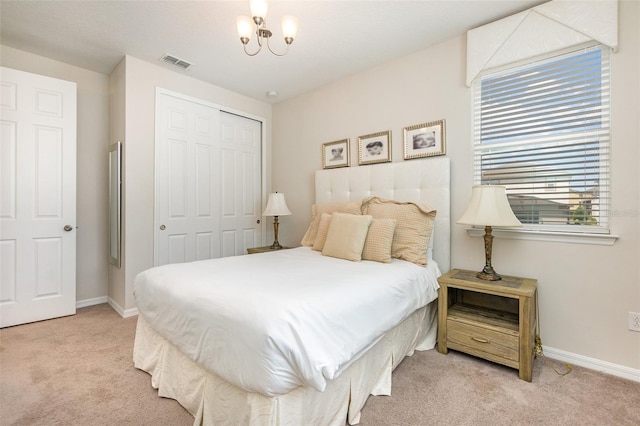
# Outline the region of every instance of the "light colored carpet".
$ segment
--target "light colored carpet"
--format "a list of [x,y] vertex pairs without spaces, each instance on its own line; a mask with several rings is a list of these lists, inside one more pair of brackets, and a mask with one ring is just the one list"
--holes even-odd
[[[158,397],[148,374],[134,368],[131,361],[136,318],[122,319],[106,304],[81,309],[73,316],[8,328],[0,330],[0,425],[191,425],[194,419],[175,401]],[[578,367],[567,376],[559,376],[541,359],[536,359],[532,384],[519,379],[515,370],[454,352],[444,355],[434,350],[417,353],[404,360],[393,374],[392,397],[370,397],[362,413],[362,425],[546,425],[640,425],[640,384]],[[564,365],[549,360],[560,371]]]

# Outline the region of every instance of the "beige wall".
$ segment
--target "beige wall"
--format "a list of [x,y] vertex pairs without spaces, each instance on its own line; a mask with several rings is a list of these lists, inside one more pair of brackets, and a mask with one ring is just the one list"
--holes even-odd
[[[126,116],[125,101],[125,61],[123,60],[118,65],[110,74],[110,111],[109,115],[110,133],[110,140],[113,144],[118,141],[125,142],[125,121]],[[108,295],[110,304],[119,311],[120,314],[124,314],[124,309],[126,297],[124,282],[125,282],[125,270],[126,263],[125,259],[126,247],[122,240],[122,236],[126,235],[126,222],[121,218],[121,233],[120,264],[119,268],[109,262],[108,269],[109,274],[108,283]],[[121,185],[121,216],[124,216],[126,209],[126,185]],[[122,170],[121,170],[123,182],[126,178],[126,156],[122,154]],[[123,152],[125,148],[123,144],[122,148]]]
[[[213,103],[233,112],[242,112],[250,117],[263,119],[268,151],[270,145],[271,123],[271,105],[251,99],[233,92],[192,78],[169,69],[146,62],[130,56],[126,56],[123,63],[116,70],[120,86],[124,85],[124,133],[122,138],[124,149],[124,183],[123,248],[124,254],[122,267],[124,275],[113,274],[110,284],[110,294],[117,295],[118,299],[114,300],[125,313],[135,312],[135,301],[133,297],[133,285],[135,277],[139,272],[153,266],[154,240],[154,156],[155,134],[155,106],[156,86]],[[124,81],[120,76],[122,66],[124,66]],[[121,130],[121,125],[118,125],[113,131]],[[118,106],[118,114],[123,113]],[[122,89],[115,89],[119,94]],[[268,162],[265,169],[269,170]]]
[[[539,279],[539,293],[541,336],[545,347],[557,354],[565,353],[633,369],[640,369],[640,333],[627,330],[628,311],[640,312],[640,183],[639,164],[640,116],[639,95],[640,15],[638,2],[621,1],[620,6],[620,50],[611,57],[613,73],[612,212],[610,223],[612,233],[621,236],[613,246],[604,246],[551,242],[498,239],[494,241],[493,264],[497,271],[506,274],[533,277]],[[426,50],[380,66],[334,83],[291,100],[275,104],[273,110],[273,188],[285,193],[293,215],[281,218],[280,241],[288,245],[299,243],[308,224],[314,196],[313,172],[321,167],[321,143],[350,137],[352,167],[357,165],[357,136],[379,131],[392,130],[392,161],[403,161],[402,127],[440,119],[446,119],[446,149],[452,165],[452,216],[454,220],[462,214],[470,195],[472,179],[471,105],[470,90],[465,85],[465,36],[460,36]],[[464,226],[452,223],[452,263],[454,267],[480,270],[484,263],[483,240],[467,236]]]
[[107,227],[108,220],[106,195],[108,186],[107,177],[109,133],[109,78],[105,75],[5,46],[0,46],[0,64],[6,67],[75,82],[77,86],[77,220],[76,300],[81,301],[89,301],[96,298],[104,298],[107,294],[107,274],[108,252]]

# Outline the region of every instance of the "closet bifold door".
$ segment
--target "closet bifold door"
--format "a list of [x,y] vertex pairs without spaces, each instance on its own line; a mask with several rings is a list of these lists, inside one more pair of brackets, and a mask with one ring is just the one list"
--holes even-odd
[[222,256],[228,256],[239,255],[247,253],[247,249],[263,245],[261,190],[262,175],[261,164],[261,123],[249,118],[221,111],[220,115],[222,196],[221,201],[221,230]]
[[242,254],[246,253],[246,248],[260,245],[262,238],[262,227],[259,223],[262,192],[261,149],[261,122],[220,111],[219,107],[197,99],[161,91],[156,98],[156,138],[154,244],[154,265],[187,262]]

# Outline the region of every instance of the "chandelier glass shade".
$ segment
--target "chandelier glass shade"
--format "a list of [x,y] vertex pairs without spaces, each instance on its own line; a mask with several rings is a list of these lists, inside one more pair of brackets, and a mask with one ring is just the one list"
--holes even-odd
[[[250,0],[250,9],[252,17],[246,16],[239,16],[236,21],[238,34],[243,45],[245,53],[250,56],[254,56],[261,51],[262,47],[266,45],[269,51],[275,55],[280,56],[284,56],[288,51],[296,36],[298,25],[298,21],[296,17],[286,15],[281,18],[281,27],[282,35],[286,44],[286,49],[283,53],[279,53],[273,50],[269,41],[273,34],[266,26],[266,16],[268,8],[268,4],[267,0]],[[256,35],[257,45],[257,50],[250,52],[247,47],[254,33]]]

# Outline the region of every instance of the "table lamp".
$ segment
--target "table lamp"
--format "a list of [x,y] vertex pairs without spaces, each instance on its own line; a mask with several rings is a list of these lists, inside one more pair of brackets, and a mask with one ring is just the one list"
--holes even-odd
[[472,193],[470,202],[462,216],[457,222],[459,224],[476,225],[485,227],[484,243],[485,249],[485,266],[482,271],[475,274],[479,279],[490,281],[496,281],[501,279],[500,275],[496,273],[491,264],[492,248],[492,226],[511,227],[522,226],[521,222],[517,219],[513,212],[507,199],[505,187],[500,185],[476,185],[472,187]]
[[273,216],[274,218],[273,227],[274,225],[274,241],[270,248],[275,250],[283,248],[278,241],[278,227],[279,225],[278,220],[278,216],[291,215],[291,213],[286,204],[284,194],[275,192],[269,195],[267,205],[263,213],[263,216]]

